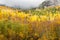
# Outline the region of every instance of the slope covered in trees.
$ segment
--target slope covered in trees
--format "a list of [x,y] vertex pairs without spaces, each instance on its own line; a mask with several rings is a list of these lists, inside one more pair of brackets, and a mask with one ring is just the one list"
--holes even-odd
[[42,8],[50,6],[60,6],[60,0],[44,0],[46,1],[42,2],[42,4],[40,4],[39,8]]
[[34,10],[29,10],[29,12],[25,13],[27,12],[20,11],[16,9],[10,8],[11,7],[0,6],[0,40],[60,40],[60,32],[59,34],[60,30],[60,6],[53,7],[49,7],[44,9],[42,9],[36,10],[38,9]]

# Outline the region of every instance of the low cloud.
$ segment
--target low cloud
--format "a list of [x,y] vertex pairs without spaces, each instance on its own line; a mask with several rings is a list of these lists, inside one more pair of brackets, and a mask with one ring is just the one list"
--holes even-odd
[[38,5],[40,4],[45,0],[0,0],[0,4],[6,4],[4,5],[13,7],[17,6],[15,7],[25,8],[36,7],[40,6]]

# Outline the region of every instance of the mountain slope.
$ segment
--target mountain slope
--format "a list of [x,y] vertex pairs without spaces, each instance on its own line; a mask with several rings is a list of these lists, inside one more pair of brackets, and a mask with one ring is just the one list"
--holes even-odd
[[60,0],[46,0],[40,5],[41,9],[42,7],[45,8],[43,7],[54,6],[60,6]]

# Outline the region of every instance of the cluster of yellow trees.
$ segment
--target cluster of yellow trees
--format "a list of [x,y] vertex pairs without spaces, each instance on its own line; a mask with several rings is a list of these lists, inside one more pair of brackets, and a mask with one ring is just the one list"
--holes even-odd
[[54,7],[52,10],[52,12],[50,8],[47,8],[39,11],[41,12],[39,13],[43,13],[43,16],[42,14],[36,15],[40,12],[36,12],[38,13],[33,15],[32,11],[31,13],[26,13],[22,11],[15,10],[6,8],[2,7],[4,8],[0,8],[0,40],[60,40],[60,12],[59,7]]

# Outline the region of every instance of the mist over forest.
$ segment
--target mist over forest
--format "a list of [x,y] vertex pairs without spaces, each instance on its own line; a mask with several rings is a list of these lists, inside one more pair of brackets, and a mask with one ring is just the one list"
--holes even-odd
[[7,1],[3,0],[0,0],[0,5],[3,5],[15,8],[23,9],[27,9],[36,8],[41,8],[44,7],[42,8],[50,6],[55,6],[60,5],[60,0],[5,0]]

